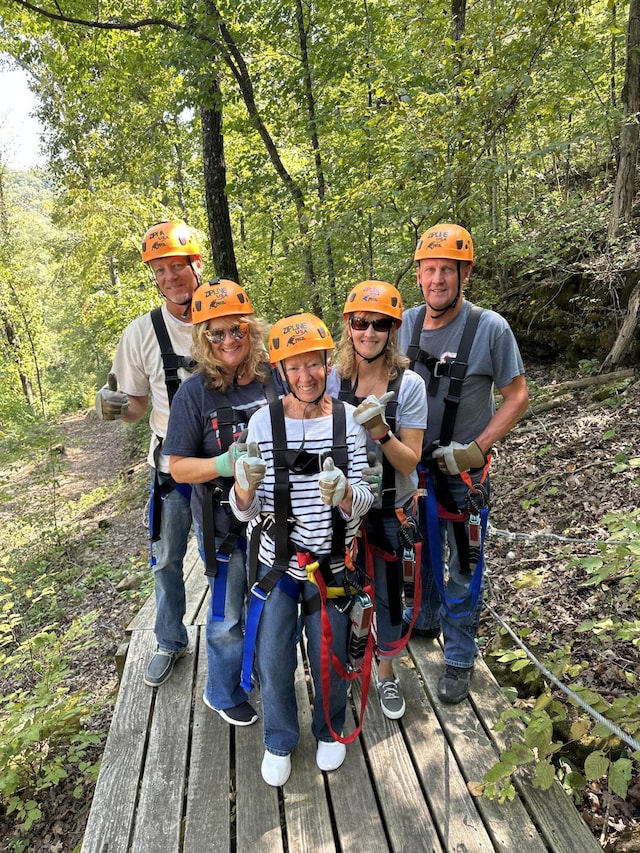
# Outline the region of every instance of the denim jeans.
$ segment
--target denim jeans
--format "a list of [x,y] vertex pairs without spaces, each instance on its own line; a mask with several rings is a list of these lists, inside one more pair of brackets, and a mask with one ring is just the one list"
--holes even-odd
[[[294,749],[299,739],[299,728],[294,680],[297,661],[296,639],[298,612],[298,603],[277,585],[265,603],[259,624],[255,654],[255,668],[259,679],[263,710],[264,746],[275,755],[286,755]],[[320,656],[321,642],[321,611],[305,615],[304,622],[314,687],[314,700],[312,720],[312,733],[317,739],[330,742],[334,740],[326,723],[323,705]],[[329,704],[329,716],[332,728],[338,734],[342,733],[345,719],[347,682],[331,668]],[[328,601],[327,610],[333,634],[333,652],[344,667],[346,661],[349,616],[340,612]],[[318,594],[318,587],[307,580],[300,583],[303,600],[308,601]],[[258,581],[269,571],[269,567],[259,564]]]
[[[377,641],[377,647],[382,651],[389,651],[389,644],[400,639],[402,631],[402,622],[396,625],[392,625],[389,603],[387,564],[381,557],[375,556],[374,561],[375,602]],[[399,548],[398,536],[397,534],[400,524],[395,515],[384,514],[383,518],[384,534],[393,551],[397,553]],[[394,571],[393,582],[397,584],[399,597],[402,592],[402,577],[401,562],[391,564]],[[384,656],[391,658],[397,656],[398,652],[394,655]]]
[[[475,640],[482,607],[484,580],[478,599],[472,611],[466,615],[458,617],[452,614],[469,612],[470,599],[466,599],[457,604],[448,603],[446,608],[442,606],[440,593],[434,580],[427,538],[426,503],[422,498],[419,502],[419,522],[425,538],[423,543],[421,567],[422,592],[420,609],[415,625],[420,628],[432,628],[440,623],[444,642],[445,664],[461,667],[471,667],[478,653],[477,645]],[[461,572],[459,555],[453,530],[453,522],[440,518],[439,523],[443,569],[445,577],[445,592],[450,599],[465,599],[473,573]],[[460,511],[465,511],[468,487],[460,477],[448,477],[449,490]],[[413,609],[407,609],[403,617],[405,621],[410,621],[413,615]],[[484,482],[485,491],[489,492],[489,477]]]
[[[211,594],[211,605],[208,612],[206,628],[206,637],[208,672],[205,694],[208,702],[215,708],[223,710],[235,707],[247,700],[247,694],[240,686],[244,638],[244,631],[247,579],[245,551],[235,547],[231,554],[227,568],[226,578],[221,575],[207,578]],[[213,619],[214,596],[221,593],[221,584],[224,592],[224,610],[222,619]],[[196,531],[200,555],[204,563],[204,547],[202,530],[199,525]],[[223,538],[216,538],[216,548],[220,547]]]
[[[159,648],[168,651],[177,652],[188,646],[188,636],[183,621],[186,609],[186,601],[183,574],[183,561],[186,551],[192,523],[190,501],[176,489],[163,496],[159,540],[151,544],[151,561],[154,577],[156,608],[155,633]],[[151,468],[151,489],[153,490],[155,470]]]

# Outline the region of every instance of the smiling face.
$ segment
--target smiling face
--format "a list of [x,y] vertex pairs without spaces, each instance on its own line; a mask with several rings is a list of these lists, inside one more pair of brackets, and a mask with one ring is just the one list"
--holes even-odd
[[348,316],[347,321],[348,333],[353,343],[356,353],[363,358],[369,360],[381,354],[387,345],[391,334],[396,322],[390,316],[376,312],[367,312],[359,311]]
[[[460,282],[458,278],[458,261],[445,258],[429,258],[418,261],[417,269],[417,282],[421,289],[425,302],[433,312],[442,311],[450,305],[469,280],[471,269],[471,264],[467,262],[460,262]],[[461,308],[463,300],[459,300],[454,309],[454,314]],[[448,319],[453,315],[449,314]]]
[[315,351],[289,357],[279,364],[283,377],[287,382],[292,393],[301,403],[314,403],[322,396],[326,387],[327,365],[325,351]]
[[188,256],[171,256],[164,258],[157,258],[149,261],[149,265],[152,271],[159,289],[167,302],[170,311],[172,306],[184,306],[190,303],[195,289],[198,283],[197,275],[201,273],[202,265],[199,259],[190,260]]
[[205,334],[216,357],[225,367],[227,373],[234,373],[248,356],[251,348],[251,339],[249,333],[249,325],[243,317],[236,315],[230,315],[225,317],[219,317],[208,321]]

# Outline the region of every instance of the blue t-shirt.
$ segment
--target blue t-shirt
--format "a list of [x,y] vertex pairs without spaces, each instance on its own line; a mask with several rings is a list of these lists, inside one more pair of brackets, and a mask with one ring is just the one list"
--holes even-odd
[[[224,452],[220,440],[216,400],[210,390],[205,387],[205,376],[201,373],[197,373],[181,384],[172,402],[167,433],[163,446],[163,453],[167,456],[174,455],[184,457],[211,458]],[[246,385],[232,386],[222,395],[232,410],[234,439],[245,429],[252,414],[268,402],[264,385],[255,380]],[[191,504],[194,517],[198,523],[202,524],[202,507],[206,486],[198,483],[193,485]],[[230,510],[227,506],[216,505],[214,519],[216,535],[224,536],[228,530]],[[282,393],[276,378],[276,388]]]

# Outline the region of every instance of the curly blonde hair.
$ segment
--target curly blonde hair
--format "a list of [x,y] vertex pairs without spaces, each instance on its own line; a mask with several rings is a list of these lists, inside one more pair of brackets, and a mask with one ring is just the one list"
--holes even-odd
[[[333,362],[336,368],[337,373],[341,378],[354,379],[357,374],[356,354],[353,345],[352,339],[349,335],[347,325],[345,324],[334,354]],[[399,369],[408,367],[410,360],[399,351],[397,341],[397,329],[395,325],[389,335],[387,346],[382,356],[384,369],[389,380],[396,378]]]
[[[204,374],[206,386],[221,392],[226,392],[233,382],[225,372],[225,363],[215,355],[215,351],[205,336],[208,329],[208,320],[194,325],[192,333],[193,340],[192,347],[192,355],[198,364],[197,372]],[[271,371],[267,352],[265,348],[264,341],[268,326],[264,321],[251,315],[240,316],[236,318],[238,323],[247,323],[249,327],[250,348],[247,357],[238,369],[237,375],[241,377],[248,376],[264,384]]]

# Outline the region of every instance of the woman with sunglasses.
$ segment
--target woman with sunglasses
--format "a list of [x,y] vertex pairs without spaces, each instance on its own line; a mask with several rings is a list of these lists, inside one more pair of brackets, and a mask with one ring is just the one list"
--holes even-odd
[[193,334],[192,354],[199,367],[191,379],[181,385],[173,401],[163,452],[168,455],[171,473],[176,482],[193,483],[192,512],[201,529],[196,528],[199,548],[211,591],[211,602],[206,629],[208,675],[203,702],[231,725],[246,726],[256,722],[257,716],[240,684],[245,600],[247,590],[244,525],[239,524],[228,507],[228,493],[233,484],[234,462],[246,449],[239,440],[253,412],[279,397],[264,345],[265,324],[255,317],[252,305],[245,290],[233,281],[223,279],[201,284],[193,295],[192,308]]
[[[402,633],[402,555],[410,557],[418,534],[414,522],[417,481],[416,466],[420,460],[423,436],[427,418],[426,390],[418,375],[407,368],[408,360],[397,350],[396,333],[402,322],[402,299],[397,289],[385,281],[369,280],[356,285],[346,299],[343,315],[345,324],[336,352],[335,367],[328,381],[328,393],[357,406],[355,417],[368,431],[368,450],[379,464],[369,468],[369,477],[378,480],[379,487],[376,501],[366,520],[369,554],[373,557],[377,630],[378,688],[382,712],[390,719],[399,719],[405,712],[405,703],[393,671],[393,657],[399,653]],[[392,430],[384,414],[393,411]]]

